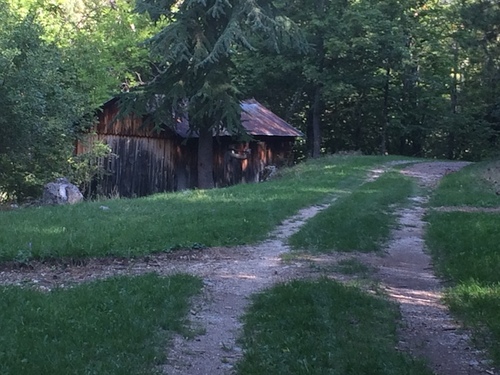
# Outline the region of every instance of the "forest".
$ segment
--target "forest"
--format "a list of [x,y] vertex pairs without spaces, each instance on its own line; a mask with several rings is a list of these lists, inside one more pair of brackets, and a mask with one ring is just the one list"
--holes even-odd
[[[183,0],[2,0],[0,11],[0,198],[21,200],[36,196],[44,183],[57,176],[66,176],[78,184],[89,180],[96,172],[95,158],[109,151],[106,146],[97,144],[85,155],[74,156],[75,141],[92,127],[98,108],[117,94],[122,98],[123,112],[154,107],[153,121],[172,111],[187,110],[192,128],[200,134],[198,156],[211,155],[212,129],[222,127],[239,132],[239,100],[255,98],[307,135],[296,146],[296,160],[344,151],[357,151],[367,154],[394,154],[418,157],[470,160],[474,161],[497,156],[500,127],[500,3],[494,0]],[[209,166],[199,178],[200,187],[211,187]]]

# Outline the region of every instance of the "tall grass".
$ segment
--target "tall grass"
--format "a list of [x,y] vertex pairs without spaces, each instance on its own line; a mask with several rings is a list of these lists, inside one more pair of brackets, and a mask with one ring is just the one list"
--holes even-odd
[[351,194],[342,198],[336,203],[310,220],[295,234],[289,240],[290,245],[296,249],[304,249],[311,251],[327,252],[332,251],[362,251],[366,252],[379,250],[384,241],[389,237],[391,229],[395,224],[397,219],[394,215],[395,208],[405,203],[415,189],[413,181],[397,172],[388,172],[372,182],[365,184]]
[[131,256],[170,250],[177,247],[206,246],[224,246],[251,243],[264,239],[277,224],[303,207],[320,201],[330,194],[343,189],[348,189],[360,182],[370,167],[392,159],[389,158],[360,156],[356,157],[333,156],[298,165],[283,172],[281,178],[265,183],[233,186],[229,188],[209,190],[194,190],[175,193],[160,194],[136,199],[118,199],[101,202],[88,202],[72,206],[34,208],[0,213],[0,260],[24,260],[55,257],[78,257],[112,255]]
[[330,280],[324,279],[313,282],[296,281],[276,286],[255,296],[253,302],[244,318],[244,336],[242,340],[245,348],[244,358],[237,366],[239,375],[258,375],[265,374],[282,375],[305,374],[379,375],[432,374],[422,363],[416,362],[395,349],[397,344],[396,329],[399,317],[397,307],[384,299],[363,292],[357,288],[346,286]]
[[180,275],[164,278],[150,274],[133,278],[120,277],[78,286],[70,289],[57,289],[48,294],[16,287],[0,287],[0,373],[6,375],[45,375],[92,374],[120,375],[125,374],[156,374],[156,366],[165,362],[165,346],[172,331],[183,332],[183,320],[188,308],[188,298],[201,289],[201,280],[190,276]]

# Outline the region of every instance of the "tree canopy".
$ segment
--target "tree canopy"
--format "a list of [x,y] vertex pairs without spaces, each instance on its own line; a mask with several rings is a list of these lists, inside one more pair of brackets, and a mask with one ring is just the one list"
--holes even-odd
[[10,0],[0,10],[0,21],[3,25],[0,34],[0,141],[0,193],[14,198],[35,197],[40,193],[40,186],[52,178],[72,174],[74,142],[81,132],[92,125],[93,114],[99,106],[117,92],[123,83],[133,84],[147,61],[147,52],[138,44],[154,30],[150,20],[132,12],[132,4],[124,0],[116,0],[111,7],[107,2],[91,0],[46,2],[35,0]]
[[[239,99],[254,97],[307,134],[305,145],[298,144],[297,158],[346,150],[472,160],[497,156],[500,126],[500,4],[494,0],[330,0],[274,0],[183,0],[56,0],[49,2],[38,0],[6,0],[0,12],[0,131],[0,194],[16,198],[36,195],[42,183],[55,176],[71,173],[73,144],[81,129],[88,129],[98,106],[122,90],[129,91],[123,101],[151,114],[158,126],[170,125],[166,121],[181,113],[189,117],[191,131],[198,134],[200,161],[209,162],[213,134],[222,128],[241,134]],[[201,165],[200,187],[212,187],[209,165]]]
[[238,87],[234,85],[233,57],[242,47],[253,52],[255,48],[250,41],[251,37],[262,38],[267,46],[277,50],[284,41],[300,46],[300,37],[293,24],[283,17],[275,15],[269,1],[260,3],[255,0],[224,1],[220,0],[188,0],[182,1],[138,0],[136,10],[141,13],[147,13],[153,21],[166,21],[166,26],[148,41],[154,68],[151,81],[133,91],[129,96],[128,104],[133,104],[134,110],[149,109],[158,125],[164,124],[167,119],[172,119],[172,113],[188,116],[191,132],[198,134],[198,184],[201,189],[214,187],[212,158],[213,136],[224,129],[235,135],[242,134],[243,130],[240,118],[240,97]]

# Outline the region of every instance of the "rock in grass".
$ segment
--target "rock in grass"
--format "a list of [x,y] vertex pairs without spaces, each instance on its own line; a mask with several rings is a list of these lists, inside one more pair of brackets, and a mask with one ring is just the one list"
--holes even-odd
[[42,204],[47,205],[52,205],[73,204],[77,203],[83,200],[83,196],[78,187],[72,184],[65,178],[57,178],[54,182],[50,182],[45,185],[43,191]]

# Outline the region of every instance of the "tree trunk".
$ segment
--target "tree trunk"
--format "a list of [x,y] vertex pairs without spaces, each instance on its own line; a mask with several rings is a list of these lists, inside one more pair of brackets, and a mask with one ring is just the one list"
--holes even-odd
[[[458,71],[459,67],[458,50],[458,43],[453,41],[452,48],[454,60],[454,65],[452,74],[451,79],[452,79],[450,87],[450,101],[452,117],[453,121],[455,121],[455,117],[457,113],[458,105]],[[448,124],[448,128],[449,126],[447,141],[448,145],[447,156],[448,159],[455,159],[455,136],[451,124]]]
[[[315,81],[314,94],[312,109],[312,128],[311,157],[316,158],[320,156],[321,146],[321,115],[322,93],[322,88],[323,84],[320,78]],[[320,77],[321,77],[323,71],[325,55],[324,41],[324,37],[322,29],[318,27],[315,40],[317,57],[316,55],[317,68]],[[318,20],[324,20],[325,16],[325,4],[324,0],[315,0],[315,10]]]
[[313,105],[312,118],[312,142],[311,157],[316,158],[320,156],[321,146],[321,125],[320,121],[321,113],[321,89],[318,85],[315,90],[314,101]]
[[387,132],[389,125],[389,102],[390,80],[391,67],[388,65],[386,69],[386,78],[384,90],[384,99],[383,116],[381,132],[381,138],[380,151],[382,155],[387,155]]
[[198,187],[201,189],[209,189],[214,188],[213,167],[213,137],[211,129],[204,129],[199,131],[198,156]]

